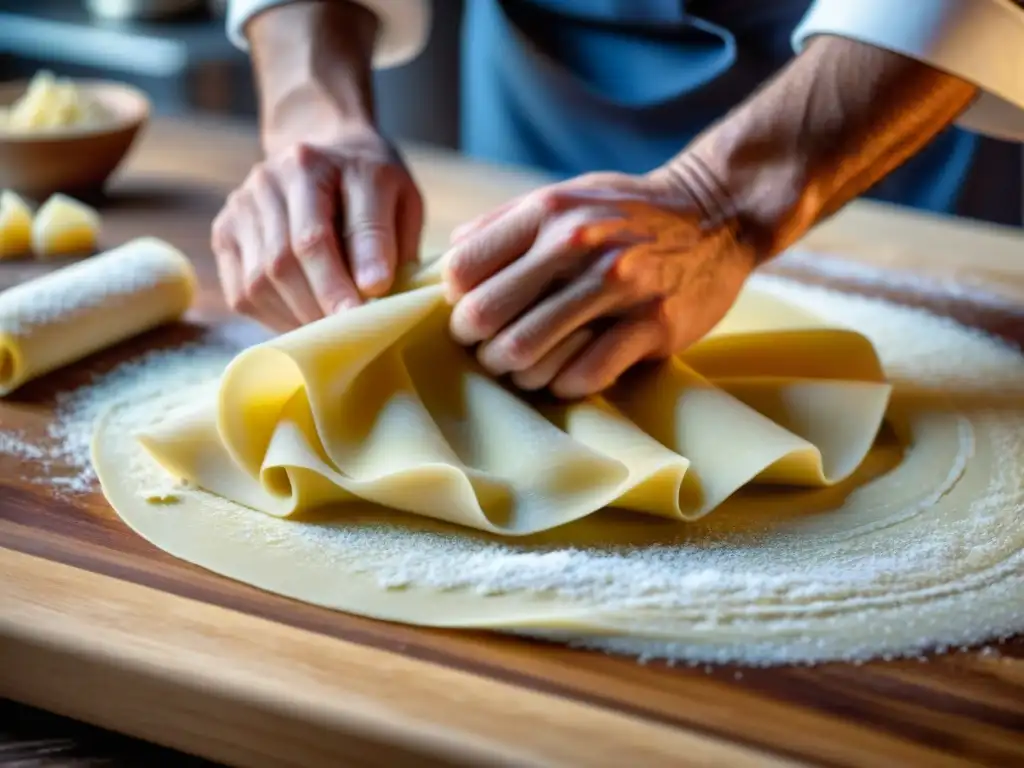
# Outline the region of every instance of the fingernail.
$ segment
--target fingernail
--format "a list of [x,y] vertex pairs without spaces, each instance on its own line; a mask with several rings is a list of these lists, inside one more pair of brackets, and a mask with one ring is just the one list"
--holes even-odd
[[336,306],[334,312],[337,313],[355,308],[361,305],[358,299],[350,297],[341,300]]
[[551,384],[550,389],[555,396],[564,400],[577,400],[585,396],[585,388],[578,382],[556,380]]
[[371,264],[362,268],[359,273],[359,281],[361,290],[368,290],[387,282],[389,275],[387,270],[379,265],[375,264]]

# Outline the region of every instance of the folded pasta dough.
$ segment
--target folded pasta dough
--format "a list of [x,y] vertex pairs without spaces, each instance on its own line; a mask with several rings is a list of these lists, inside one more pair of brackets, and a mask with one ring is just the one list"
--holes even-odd
[[29,380],[183,315],[191,304],[197,283],[192,265],[182,253],[167,243],[155,238],[142,238],[0,292],[0,396],[7,395]]
[[215,395],[168,417],[137,439],[168,472],[210,492],[278,517],[296,515],[358,500],[504,535],[524,535],[559,526],[610,505],[678,520],[704,516],[748,483],[782,483],[813,487],[836,483],[853,473],[869,450],[883,419],[890,392],[875,351],[865,337],[847,329],[825,327],[821,321],[765,294],[746,291],[730,314],[700,345],[663,364],[633,371],[605,395],[570,404],[527,398],[490,377],[447,333],[449,311],[434,269],[426,268],[389,297],[325,319],[241,352],[226,369]]

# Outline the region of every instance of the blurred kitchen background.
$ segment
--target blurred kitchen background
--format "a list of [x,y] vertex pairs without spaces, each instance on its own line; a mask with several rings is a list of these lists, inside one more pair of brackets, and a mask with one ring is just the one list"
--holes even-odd
[[[62,75],[116,79],[136,84],[152,96],[156,114],[181,116],[203,113],[255,121],[256,109],[252,78],[246,55],[228,43],[224,23],[227,0],[0,0],[0,81],[29,77],[43,67]],[[430,43],[422,55],[405,66],[376,74],[378,110],[384,132],[396,139],[459,149],[459,41],[463,4],[471,0],[432,0],[434,11]],[[1024,201],[1008,201],[1007,209],[999,215],[1000,224],[1024,225]],[[1024,148],[1019,166],[1024,175]]]
[[[256,120],[256,107],[252,78],[246,55],[230,45],[225,33],[226,0],[0,0],[0,81],[31,77],[38,69],[47,68],[60,75],[116,79],[137,85],[153,98],[155,114],[182,116],[199,112]],[[434,23],[428,49],[411,64],[377,74],[378,110],[384,130],[394,139],[424,142],[452,148],[458,148],[458,77],[459,35],[463,0],[434,0]]]

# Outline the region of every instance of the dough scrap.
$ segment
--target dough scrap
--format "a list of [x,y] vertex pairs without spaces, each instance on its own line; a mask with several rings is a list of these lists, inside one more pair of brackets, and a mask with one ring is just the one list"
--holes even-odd
[[749,291],[729,318],[689,354],[627,377],[605,396],[567,405],[523,398],[488,376],[447,334],[448,306],[434,272],[413,279],[411,288],[242,351],[226,370],[217,397],[198,402],[192,411],[138,436],[142,444],[169,472],[217,495],[278,517],[299,516],[328,505],[339,510],[358,500],[503,535],[522,536],[558,527],[611,506],[678,520],[695,520],[707,514],[750,482],[824,488],[851,476],[869,451],[882,421],[890,391],[871,343],[855,331],[824,327],[820,320],[766,296]]
[[0,397],[9,394],[28,381],[133,336],[182,316],[191,304],[198,281],[190,261],[174,247],[156,238],[140,238],[109,251],[0,292]]
[[32,229],[32,250],[38,258],[49,258],[62,255],[89,253],[96,249],[101,227],[101,220],[98,212],[86,204],[62,194],[54,194],[37,210]]
[[29,253],[31,249],[33,216],[32,210],[26,201],[14,192],[9,190],[5,190],[0,193],[0,260],[8,258],[23,256]]

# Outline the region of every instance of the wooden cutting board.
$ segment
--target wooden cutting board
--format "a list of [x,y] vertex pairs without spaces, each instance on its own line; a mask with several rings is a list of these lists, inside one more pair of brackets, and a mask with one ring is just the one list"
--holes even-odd
[[[640,765],[1020,765],[1024,764],[1024,637],[998,646],[911,661],[764,670],[672,667],[483,634],[415,629],[339,614],[261,592],[172,559],[128,531],[97,493],[61,497],[35,481],[47,471],[37,463],[0,454],[0,695],[224,762],[249,765],[487,764]],[[105,209],[106,241],[111,245],[144,233],[167,238],[195,257],[205,288],[192,322],[226,322],[207,245],[208,227],[227,188],[243,176],[256,151],[252,135],[231,126],[155,124]],[[935,292],[923,300],[1024,342],[1014,301],[1024,306],[1024,244],[1020,233],[936,220],[859,203],[808,239],[810,246],[887,268],[903,267],[996,284],[1003,305],[989,306]],[[417,151],[412,158],[431,205],[431,238],[438,241],[455,222],[541,181],[538,176],[471,165],[446,155]],[[160,330],[33,383],[0,405],[0,428],[41,436],[50,421],[58,393],[146,349],[179,343],[195,332],[186,325]],[[0,265],[0,287],[44,269],[30,264]]]

